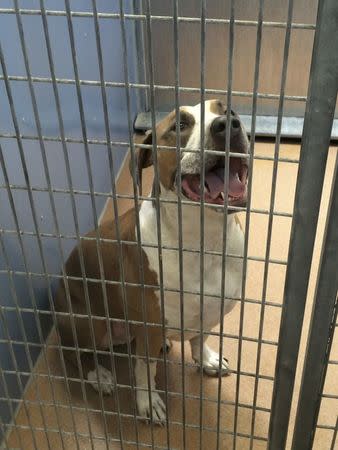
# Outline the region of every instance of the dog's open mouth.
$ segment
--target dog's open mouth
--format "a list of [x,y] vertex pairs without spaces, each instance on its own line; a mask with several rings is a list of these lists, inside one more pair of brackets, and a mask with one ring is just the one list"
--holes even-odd
[[[248,169],[246,164],[239,158],[230,157],[227,191],[228,195],[228,205],[236,205],[245,203],[246,199],[247,189],[246,185],[247,183]],[[222,163],[217,165],[205,173],[204,196],[205,203],[221,205],[224,205],[225,177],[224,160]],[[182,176],[182,183],[181,183],[183,194],[192,201],[198,202],[201,200],[200,181],[200,174],[186,174]]]

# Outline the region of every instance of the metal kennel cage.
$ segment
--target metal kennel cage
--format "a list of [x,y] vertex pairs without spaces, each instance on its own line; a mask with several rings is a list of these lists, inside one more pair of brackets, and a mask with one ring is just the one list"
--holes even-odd
[[[330,141],[338,136],[335,116],[338,80],[338,5],[335,0],[301,1],[184,1],[29,0],[2,0],[0,7],[0,322],[0,449],[141,448],[294,449],[336,449],[338,445],[337,339],[338,235],[338,182],[335,146],[330,149]],[[130,382],[118,378],[111,405],[99,391],[94,400],[83,377],[68,374],[54,330],[55,322],[54,294],[57,281],[70,279],[63,267],[71,248],[84,240],[88,229],[98,229],[104,204],[118,217],[122,201],[130,199],[133,205],[153,198],[138,195],[135,170],[130,193],[117,185],[128,147],[133,159],[137,142],[133,133],[155,128],[158,118],[181,105],[201,102],[201,121],[205,120],[204,100],[220,96],[226,101],[228,114],[234,104],[243,118],[250,136],[250,170],[255,176],[257,163],[270,164],[268,203],[256,207],[250,177],[247,208],[224,206],[224,224],[230,208],[243,213],[245,232],[242,293],[230,332],[220,318],[220,327],[210,335],[220,338],[217,351],[233,348],[232,381],[205,380],[189,359],[183,340],[176,349],[180,356],[162,354],[162,394],[168,410],[164,429],[139,421],[133,400],[135,392],[131,372],[135,357],[129,344],[126,354],[112,346],[109,352],[96,352],[95,358],[106,356],[114,372],[123,364]],[[280,187],[279,175],[283,164],[294,169],[295,193],[287,210],[276,200]],[[178,240],[181,316],[184,306],[183,253],[191,251],[182,240],[182,211],[186,202],[178,198],[177,213],[180,235]],[[166,292],[163,280],[164,249],[161,240],[160,198],[155,187],[160,275],[159,289],[162,306]],[[250,236],[255,216],[264,221],[262,254],[251,251]],[[285,259],[273,251],[283,220],[288,222],[291,232],[285,234],[286,248]],[[283,150],[282,137],[301,137],[300,155]],[[258,136],[274,136],[271,153],[258,152]],[[202,232],[200,246],[200,298],[203,305],[204,241]],[[280,269],[279,299],[272,298],[271,273]],[[223,228],[221,262],[223,270],[226,264],[226,227]],[[260,289],[251,296],[247,284],[260,277]],[[254,334],[247,334],[247,315],[257,325]],[[155,183],[157,187],[156,142],[152,143]],[[317,281],[313,294],[307,297],[310,279]],[[275,315],[272,332],[278,332],[273,339],[266,330]],[[321,256],[315,264],[315,237]],[[101,273],[100,285],[104,291],[108,282]],[[204,206],[202,201],[200,225],[204,228]],[[250,265],[257,264],[261,268],[252,275]],[[227,137],[225,158],[228,162],[230,151]],[[124,290],[127,284],[122,276],[118,282]],[[200,312],[200,332],[203,336],[203,316]],[[96,232],[94,239],[100,249],[100,235]],[[171,150],[179,155],[180,142]],[[143,245],[138,227],[138,248]],[[224,306],[224,282],[220,297]],[[286,187],[290,181],[286,176],[282,184]],[[320,234],[319,223],[327,223]],[[163,318],[163,340],[167,329]],[[197,387],[191,388],[193,376]]]

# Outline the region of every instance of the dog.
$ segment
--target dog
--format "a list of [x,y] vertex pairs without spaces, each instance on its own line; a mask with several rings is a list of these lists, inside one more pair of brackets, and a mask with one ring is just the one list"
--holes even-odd
[[[200,198],[204,195],[204,295],[203,326],[206,333],[219,323],[221,308],[220,294],[223,275],[225,290],[224,315],[231,311],[241,294],[244,235],[236,214],[230,209],[227,219],[227,253],[225,274],[222,273],[221,257],[223,237],[224,183],[227,183],[228,206],[245,206],[247,194],[249,140],[244,127],[238,115],[231,110],[230,137],[230,151],[243,154],[243,158],[230,156],[228,177],[225,181],[224,155],[227,120],[226,106],[221,100],[207,100],[205,106],[204,148],[212,151],[204,152],[205,182],[204,192],[200,192],[201,160],[201,105],[180,107],[179,116],[181,160],[181,192],[178,192],[177,153],[172,149],[156,149],[159,185],[160,213],[164,299],[164,312],[167,338],[181,340],[179,253],[177,202],[179,197],[188,204],[182,204],[182,237],[183,247],[190,250],[183,253],[183,283],[184,327],[184,339],[190,341],[193,359],[207,375],[226,375],[229,371],[228,361],[223,357],[219,362],[219,355],[206,344],[207,335],[200,336],[200,309],[201,305],[200,286]],[[65,279],[60,282],[56,297],[57,327],[66,358],[78,367],[76,351],[66,348],[75,347],[107,350],[113,345],[135,339],[136,362],[134,368],[138,414],[143,418],[152,417],[154,422],[163,423],[166,417],[166,407],[155,387],[156,365],[163,345],[158,246],[158,217],[155,201],[150,199],[142,202],[138,212],[142,248],[137,247],[136,210],[131,209],[119,218],[119,237],[123,242],[118,245],[115,224],[106,222],[86,235],[91,239],[82,241],[80,247],[75,248],[66,262],[65,269],[68,276],[68,299]],[[85,353],[81,356],[81,372],[96,390],[100,384],[103,393],[112,394],[115,383],[112,373],[100,365],[96,369],[93,354]],[[177,142],[176,115],[174,110],[156,126],[156,142],[158,146],[175,147]],[[149,146],[135,149],[135,162],[140,190],[142,185],[142,171],[153,164],[152,144],[155,138],[149,131],[141,142]],[[145,358],[147,351],[144,325],[144,311],[146,315],[147,326],[149,367]],[[151,403],[149,404],[147,369],[150,373]],[[127,313],[130,322],[128,334],[125,319]],[[98,249],[96,237],[98,233],[102,240]],[[102,290],[102,277],[108,281]],[[88,281],[83,283],[83,268]],[[124,295],[121,284],[122,274],[124,279]],[[142,296],[141,281],[145,285]],[[88,317],[88,303],[92,317]]]

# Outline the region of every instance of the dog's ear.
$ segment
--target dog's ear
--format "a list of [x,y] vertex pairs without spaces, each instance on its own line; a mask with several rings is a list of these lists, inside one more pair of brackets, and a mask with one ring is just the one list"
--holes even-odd
[[[145,135],[135,137],[135,165],[137,181],[138,186],[139,190],[139,194],[142,195],[142,173],[144,168],[150,167],[153,163],[152,152],[152,148],[141,148],[136,145],[139,144],[143,144],[152,145],[152,132],[148,131]],[[132,170],[132,159],[130,159],[129,168],[131,175],[133,175]]]

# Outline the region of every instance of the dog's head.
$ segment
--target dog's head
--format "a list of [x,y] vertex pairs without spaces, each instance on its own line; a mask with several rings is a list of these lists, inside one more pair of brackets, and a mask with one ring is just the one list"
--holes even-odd
[[[228,206],[242,206],[246,205],[248,166],[246,158],[230,157],[229,162],[229,173],[226,181],[224,163],[226,158],[218,152],[225,152],[225,145],[227,122],[226,104],[219,100],[205,101],[205,114],[204,149],[208,151],[204,155],[205,185],[202,193],[200,187],[200,176],[202,168],[201,159],[201,109],[200,104],[193,107],[187,106],[181,107],[179,116],[181,159],[181,185],[183,197],[199,203],[203,194],[205,204],[224,205],[224,183],[227,182]],[[177,172],[177,155],[175,149],[178,137],[178,131],[176,127],[176,115],[174,110],[156,126],[156,142],[158,146],[166,146],[173,147],[173,149],[157,149],[158,172],[162,196],[169,192],[178,193]],[[245,129],[239,117],[235,112],[231,111],[230,138],[230,152],[248,154],[249,143]],[[142,169],[153,164],[152,148],[138,148],[136,152],[136,165],[138,173],[138,178],[142,183]],[[152,144],[154,139],[150,131],[143,140],[143,144]]]

